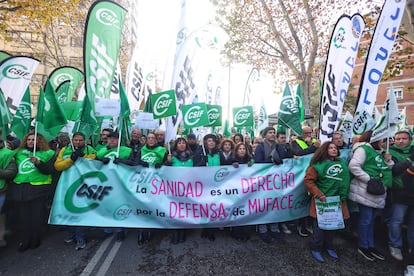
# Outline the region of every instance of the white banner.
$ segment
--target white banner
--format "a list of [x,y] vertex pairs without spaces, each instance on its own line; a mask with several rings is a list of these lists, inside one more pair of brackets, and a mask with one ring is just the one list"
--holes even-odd
[[337,130],[342,114],[343,107],[345,99],[351,79],[352,74],[362,32],[365,26],[365,22],[360,14],[355,14],[351,17],[344,15],[339,18],[332,35],[325,71],[321,101],[320,120],[320,129],[319,138],[322,143],[326,141],[331,140],[333,133]]
[[32,76],[36,69],[40,61],[31,57],[19,56],[13,56],[3,60],[0,64],[0,87],[3,92],[5,99],[13,116],[17,110],[23,96],[30,83]]
[[374,106],[376,101],[378,86],[380,82],[389,57],[391,55],[394,44],[403,15],[406,2],[405,0],[387,0],[385,2],[372,39],[366,62],[360,87],[356,110],[354,115],[353,128],[353,132],[356,134],[361,134],[369,129],[367,122],[368,118],[373,115]]
[[95,98],[95,110],[96,116],[105,116],[118,117],[120,112],[120,104],[119,100],[107,99],[99,98]]

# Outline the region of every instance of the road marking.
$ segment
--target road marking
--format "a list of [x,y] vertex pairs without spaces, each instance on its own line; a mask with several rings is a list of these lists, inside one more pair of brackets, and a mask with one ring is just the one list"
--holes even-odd
[[81,276],[86,276],[90,275],[106,250],[113,239],[114,238],[113,235],[110,239],[108,236],[108,238],[104,240],[100,247],[98,249],[94,256],[91,260],[87,265],[80,275]]
[[115,244],[110,251],[102,264],[102,265],[96,275],[105,275],[108,270],[120,247],[122,243],[123,242],[115,242]]

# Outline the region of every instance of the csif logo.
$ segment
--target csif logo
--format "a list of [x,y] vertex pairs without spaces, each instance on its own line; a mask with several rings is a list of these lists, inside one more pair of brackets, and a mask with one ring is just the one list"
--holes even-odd
[[292,114],[298,112],[298,110],[297,106],[291,96],[285,96],[282,98],[282,102],[281,105],[284,106],[286,107],[284,108],[282,108],[278,111],[285,114]]
[[189,108],[184,117],[184,124],[190,127],[196,125],[200,120],[204,112],[200,106],[194,106],[190,108]]
[[155,153],[154,152],[150,152],[146,154],[141,157],[142,161],[147,162],[149,164],[154,164],[157,159],[157,157]]
[[327,171],[327,174],[330,176],[334,176],[334,177],[341,173],[343,170],[342,166],[339,164],[335,164],[331,166],[330,166]]
[[[102,183],[108,180],[105,174],[99,171],[93,171],[81,175],[75,182],[71,184],[67,191],[65,195],[64,201],[64,205],[67,210],[73,213],[82,213],[100,207],[98,202],[103,200],[103,198],[109,195],[109,192],[114,188],[111,186],[107,186],[96,184],[88,184],[84,182],[88,179],[90,183],[96,179],[101,183]],[[86,206],[79,206],[78,200],[86,197],[92,203],[88,204],[83,204]]]
[[216,172],[214,176],[214,179],[216,182],[220,182],[224,180],[226,176],[228,176],[230,173],[227,168],[222,168],[220,169]]
[[29,72],[27,67],[23,65],[19,64],[12,64],[7,66],[3,69],[2,73],[6,78],[13,79],[21,79],[30,80],[30,72]]
[[67,73],[60,73],[53,78],[52,83],[53,83],[55,87],[59,86],[59,83],[60,84],[67,80],[72,81],[73,81],[73,76]]
[[20,174],[29,174],[35,171],[35,167],[33,163],[34,162],[31,162],[30,158],[25,158],[20,164],[18,170]]
[[209,124],[213,124],[218,120],[220,116],[220,112],[218,108],[213,108],[209,109],[207,114],[208,116]]
[[158,116],[161,116],[167,112],[170,106],[173,101],[170,96],[169,94],[164,94],[157,98],[157,99],[154,104],[154,108],[153,113]]
[[107,8],[101,8],[97,10],[96,15],[96,19],[102,24],[107,26],[111,26],[118,27],[120,21],[119,20],[117,14],[113,11]]
[[235,121],[234,124],[237,125],[242,125],[246,123],[246,122],[249,118],[251,114],[247,108],[243,108],[239,110],[238,110],[234,117]]

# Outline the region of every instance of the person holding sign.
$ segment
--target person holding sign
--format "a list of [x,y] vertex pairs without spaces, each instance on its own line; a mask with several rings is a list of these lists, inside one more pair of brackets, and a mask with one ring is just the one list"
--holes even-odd
[[[188,143],[184,138],[180,137],[175,140],[173,148],[172,153],[168,154],[167,159],[167,164],[171,166],[178,167],[193,167],[193,154]],[[185,229],[175,229],[177,230],[172,230],[171,241],[172,244],[176,244],[184,242],[186,238]]]
[[[96,150],[90,146],[86,145],[85,136],[82,132],[74,132],[72,140],[72,145],[68,145],[62,148],[58,153],[54,166],[57,171],[63,171],[69,168],[80,158],[95,159],[96,155]],[[71,229],[70,230],[69,236],[64,239],[64,243],[70,243],[76,241],[75,249],[78,250],[84,249],[86,246],[86,233],[85,228],[81,227],[76,227]]]
[[[194,166],[200,167],[207,166],[220,166],[220,156],[218,146],[218,140],[216,135],[212,134],[206,134],[203,139],[203,144],[201,148],[195,153],[194,158]],[[213,229],[203,229],[201,235],[202,238],[207,238],[211,241],[215,241],[215,235]]]
[[341,206],[343,219],[349,219],[349,214],[346,202],[349,193],[350,179],[350,174],[346,162],[339,157],[340,153],[338,147],[332,142],[324,142],[316,151],[311,160],[304,179],[304,182],[308,191],[314,200],[311,201],[310,211],[310,215],[313,219],[313,234],[311,240],[311,252],[313,257],[320,262],[324,262],[324,258],[321,254],[321,250],[325,248],[329,256],[337,260],[339,255],[334,251],[333,240],[334,231],[321,229],[316,219],[318,215],[317,213],[315,199],[323,202],[327,202],[327,197],[338,196],[340,197]]

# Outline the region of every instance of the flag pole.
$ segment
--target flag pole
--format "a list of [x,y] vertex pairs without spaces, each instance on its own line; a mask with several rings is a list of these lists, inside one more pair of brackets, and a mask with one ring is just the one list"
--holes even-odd
[[[118,129],[119,127],[118,133],[119,137],[118,135],[119,138],[118,139],[117,150],[116,157],[119,158],[120,149],[120,145],[122,136],[122,122],[121,120],[121,123],[118,123]],[[123,116],[122,119],[120,119],[123,120]]]
[[33,155],[34,157],[36,153],[37,137],[37,131],[38,123],[36,120],[35,125],[34,140],[34,144]]

